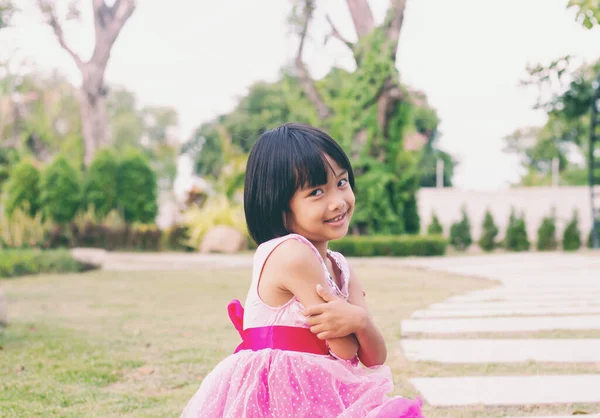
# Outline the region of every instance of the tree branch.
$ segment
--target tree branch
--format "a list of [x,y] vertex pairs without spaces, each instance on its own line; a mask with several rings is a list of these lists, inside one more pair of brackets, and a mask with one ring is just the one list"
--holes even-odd
[[83,62],[77,53],[67,44],[65,40],[63,31],[57,17],[53,6],[43,0],[38,0],[38,5],[40,9],[45,16],[47,20],[47,22],[51,27],[59,42],[61,46],[74,60],[78,68],[82,68]]
[[343,43],[350,48],[353,52],[354,50],[354,44],[343,37],[334,24],[329,15],[326,15],[326,19],[328,22],[330,26],[332,31],[331,35]]
[[98,63],[107,62],[110,54],[111,49],[125,23],[133,13],[136,7],[135,0],[116,0],[112,7],[108,7],[103,0],[93,0],[94,14],[94,20],[96,39],[96,44],[92,56],[91,61]]
[[389,8],[384,22],[384,28],[386,35],[386,37],[390,43],[392,58],[395,62],[397,52],[400,33],[403,24],[405,7],[406,5],[406,0],[392,0],[392,3]]
[[359,39],[368,34],[375,28],[375,23],[370,6],[369,5],[368,0],[347,0],[347,4],[351,15],[356,32]]
[[302,60],[302,56],[304,45],[308,30],[309,21],[311,20],[314,9],[314,5],[312,0],[306,0],[304,11],[305,18],[303,24],[298,52],[295,60],[295,64],[298,75],[298,77],[304,92],[317,109],[318,114],[321,120],[325,120],[331,115],[331,111],[321,98]]

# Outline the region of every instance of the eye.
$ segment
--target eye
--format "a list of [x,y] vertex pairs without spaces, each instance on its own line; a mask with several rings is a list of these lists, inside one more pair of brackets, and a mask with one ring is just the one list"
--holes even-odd
[[348,179],[345,178],[341,180],[338,183],[338,187],[340,187],[344,186],[348,184]]
[[320,189],[316,189],[312,191],[309,195],[310,196],[318,196],[324,192]]

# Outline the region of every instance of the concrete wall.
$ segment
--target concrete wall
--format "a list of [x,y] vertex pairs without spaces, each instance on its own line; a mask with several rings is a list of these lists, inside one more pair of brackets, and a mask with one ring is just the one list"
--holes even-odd
[[435,188],[422,188],[418,194],[418,204],[423,232],[430,223],[433,210],[444,227],[444,233],[449,234],[450,225],[461,218],[461,207],[465,204],[472,226],[472,234],[475,241],[479,238],[485,211],[489,208],[500,231],[499,238],[504,236],[510,213],[511,207],[524,212],[530,241],[535,242],[537,238],[537,230],[544,216],[550,213],[552,206],[556,210],[558,234],[561,234],[572,215],[574,209],[578,210],[582,237],[587,243],[587,237],[592,226],[589,190],[587,187],[534,187],[530,188],[514,188],[498,190],[484,191],[465,190],[450,188],[439,189]]

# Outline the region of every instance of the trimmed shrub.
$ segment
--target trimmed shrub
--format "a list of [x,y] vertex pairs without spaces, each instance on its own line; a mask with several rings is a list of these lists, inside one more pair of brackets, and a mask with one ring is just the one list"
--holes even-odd
[[450,242],[453,247],[460,251],[465,251],[472,243],[471,228],[469,219],[465,207],[462,210],[462,219],[457,222],[452,224],[450,231]]
[[383,256],[396,256],[400,257],[409,256],[432,256],[445,254],[448,242],[444,237],[440,236],[404,235],[398,235],[396,236],[347,236],[341,239],[330,242],[329,246],[332,250],[340,252],[346,256],[360,257]]
[[0,277],[12,277],[42,273],[55,273],[82,272],[96,268],[91,265],[79,262],[73,258],[67,250],[0,250]]
[[92,208],[97,216],[101,218],[105,217],[110,212],[118,207],[117,196],[117,177],[119,165],[116,154],[110,150],[105,149],[98,152],[88,169],[85,176],[84,193],[84,209]]
[[433,213],[432,214],[432,219],[431,223],[428,227],[427,231],[428,235],[443,235],[443,227],[439,221],[439,220],[435,212]]
[[499,232],[499,230],[495,223],[491,213],[488,209],[485,214],[484,220],[482,226],[482,234],[477,244],[485,251],[492,251],[496,247],[496,243],[495,239]]
[[[593,237],[594,229],[592,228],[589,233],[588,238],[587,244],[588,248],[593,248],[594,242]],[[599,244],[600,244],[600,227],[598,231],[598,233],[597,231]]]
[[158,212],[157,193],[157,182],[156,175],[145,157],[138,152],[132,152],[125,156],[118,168],[117,173],[117,187],[118,205],[123,214],[124,219],[128,223],[136,222],[149,224],[153,223]]
[[581,234],[579,228],[579,224],[578,213],[575,209],[572,219],[566,227],[563,233],[563,240],[562,244],[565,251],[574,251],[578,250],[581,246]]
[[81,191],[79,179],[79,174],[64,157],[59,157],[44,170],[41,183],[41,192],[44,217],[61,225],[65,224],[72,221],[81,205]]
[[527,234],[526,223],[525,225],[524,214],[517,218],[514,208],[511,212],[504,242],[506,249],[517,252],[528,251],[530,248],[530,243]]
[[540,251],[552,251],[558,249],[558,242],[556,236],[556,218],[554,210],[551,215],[543,218],[542,222],[537,232],[537,249]]
[[22,161],[13,168],[10,174],[7,186],[7,198],[5,208],[7,214],[10,218],[16,209],[20,209],[26,212],[29,216],[34,217],[40,209],[40,174],[38,169],[29,161]]

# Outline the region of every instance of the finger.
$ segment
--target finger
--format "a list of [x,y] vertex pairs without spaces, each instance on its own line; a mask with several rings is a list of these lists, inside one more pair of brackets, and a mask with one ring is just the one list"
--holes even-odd
[[313,315],[308,317],[307,316],[306,323],[311,326],[317,325],[323,322],[323,321],[320,315]]
[[322,324],[318,324],[320,325],[312,326],[310,327],[310,331],[314,334],[318,334],[323,332],[324,331],[325,331],[323,326]]
[[317,284],[316,289],[318,294],[324,301],[329,302],[333,301],[337,299],[335,295],[334,295],[330,292],[326,290],[319,284]]
[[306,308],[302,311],[302,315],[307,317],[310,316],[315,316],[319,315],[323,313],[326,306],[326,304],[320,304],[316,305],[313,305]]
[[326,331],[317,334],[317,338],[321,340],[327,340],[329,337],[330,333]]

